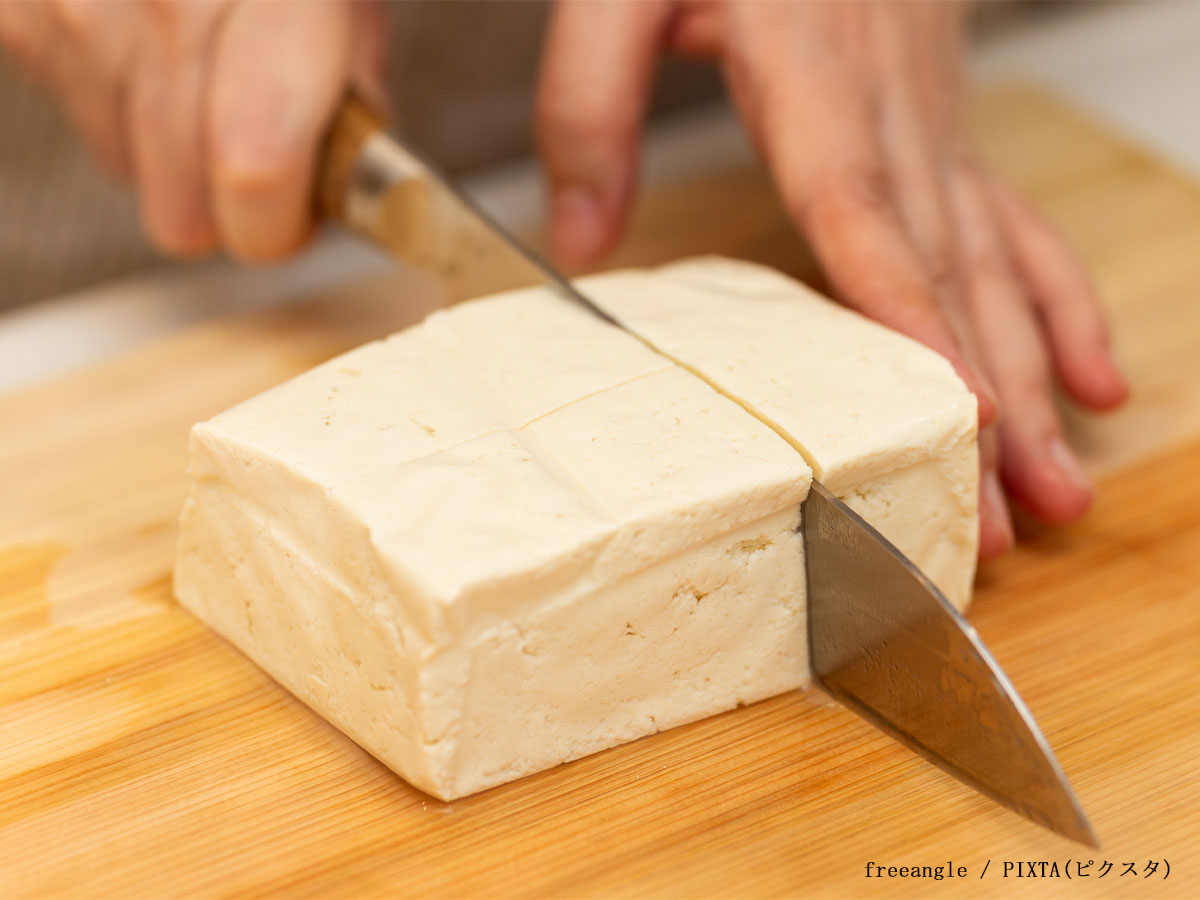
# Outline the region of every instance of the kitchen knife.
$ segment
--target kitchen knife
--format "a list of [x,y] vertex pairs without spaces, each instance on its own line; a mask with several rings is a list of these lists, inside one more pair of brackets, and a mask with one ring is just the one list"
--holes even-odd
[[[972,787],[1024,815],[1068,837],[1095,846],[1097,841],[1063,772],[1031,714],[976,633],[927,578],[872,527],[815,481],[802,509],[808,585],[808,628],[813,676],[826,691],[872,723]],[[449,302],[516,287],[544,283],[612,325],[623,326],[507,232],[426,163],[387,134],[377,117],[353,96],[339,110],[323,148],[318,168],[316,197],[319,212],[364,235],[411,267],[433,276]]]

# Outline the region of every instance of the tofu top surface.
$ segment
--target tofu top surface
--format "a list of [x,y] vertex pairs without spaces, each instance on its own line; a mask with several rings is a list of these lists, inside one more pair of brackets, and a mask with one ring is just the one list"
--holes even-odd
[[196,426],[192,434],[224,476],[253,504],[286,511],[294,485],[321,488],[332,503],[365,526],[384,563],[428,598],[449,606],[466,597],[490,597],[498,604],[518,583],[553,590],[572,584],[613,579],[800,502],[806,497],[812,471],[788,443],[732,401],[632,337],[541,288],[477,300],[441,311],[411,329],[349,352]]
[[816,477],[834,492],[884,472],[899,469],[976,432],[976,401],[943,356],[832,301],[787,276],[757,265],[712,256],[684,261],[655,270],[627,270],[581,279],[580,290],[668,355],[699,371],[723,392],[746,404],[803,452]]

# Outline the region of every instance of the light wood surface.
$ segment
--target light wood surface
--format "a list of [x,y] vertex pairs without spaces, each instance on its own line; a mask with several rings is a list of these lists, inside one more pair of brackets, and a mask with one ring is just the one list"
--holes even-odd
[[[108,364],[0,403],[0,897],[333,896],[1200,896],[1200,317],[1200,187],[1032,90],[991,92],[976,104],[977,125],[995,163],[1057,221],[1092,265],[1113,312],[1118,345],[1137,391],[1131,408],[1104,421],[1071,416],[1091,469],[1104,473],[1095,510],[1080,524],[1062,530],[1033,530],[1019,550],[983,571],[971,618],[1027,700],[1059,755],[1105,846],[1094,852],[1057,838],[971,792],[846,712],[811,694],[791,694],[637,742],[447,805],[417,793],[286,693],[172,602],[169,576],[189,425],[336,352],[417,318],[430,300],[426,286],[390,279],[319,298],[300,308],[197,327]],[[711,249],[761,260],[798,272],[808,269],[759,172],[732,171],[664,189],[646,201],[620,263],[656,261]],[[1003,861],[1082,859],[1117,863],[1103,880],[1002,879]],[[967,880],[865,879],[867,861],[890,865],[966,865]],[[1170,862],[1169,879],[1139,875],[1149,858]],[[1119,874],[1127,861],[1138,864],[1137,880]]]

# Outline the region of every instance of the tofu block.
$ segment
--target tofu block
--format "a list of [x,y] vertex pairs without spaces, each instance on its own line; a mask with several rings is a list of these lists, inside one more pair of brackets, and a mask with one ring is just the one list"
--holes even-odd
[[414,785],[443,800],[459,797],[611,746],[801,686],[808,681],[803,545],[797,528],[814,469],[886,532],[890,529],[965,602],[974,559],[974,409],[963,385],[933,353],[838,309],[773,272],[720,260],[702,260],[652,272],[618,273],[589,280],[585,286],[663,352],[541,289],[512,292],[438,311],[416,327],[352,351],[194,427],[174,584],[179,601],[310,706]]
[[798,687],[807,679],[800,510],[812,473],[787,442],[704,383],[637,340],[551,295],[532,290],[454,307],[405,332],[348,353],[192,429],[191,491],[184,510],[175,584],[181,602],[307,703],[413,784],[448,800],[635,738]]
[[922,569],[960,611],[969,603],[978,549],[977,499],[978,477],[976,402],[944,357],[833,302],[785,275],[761,266],[717,257],[690,259],[652,271],[624,271],[581,279],[580,288],[630,329],[734,399],[788,440],[812,466],[814,477],[866,519]]

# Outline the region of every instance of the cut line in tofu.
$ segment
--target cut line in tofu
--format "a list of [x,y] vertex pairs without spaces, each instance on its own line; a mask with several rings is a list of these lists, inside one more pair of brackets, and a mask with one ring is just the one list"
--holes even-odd
[[581,279],[580,289],[647,342],[736,402],[787,440],[807,461],[817,479],[862,515],[922,569],[959,609],[969,601],[978,546],[977,505],[978,460],[976,401],[945,359],[922,345],[830,301],[800,283],[762,266],[709,256],[652,270],[623,271]]

